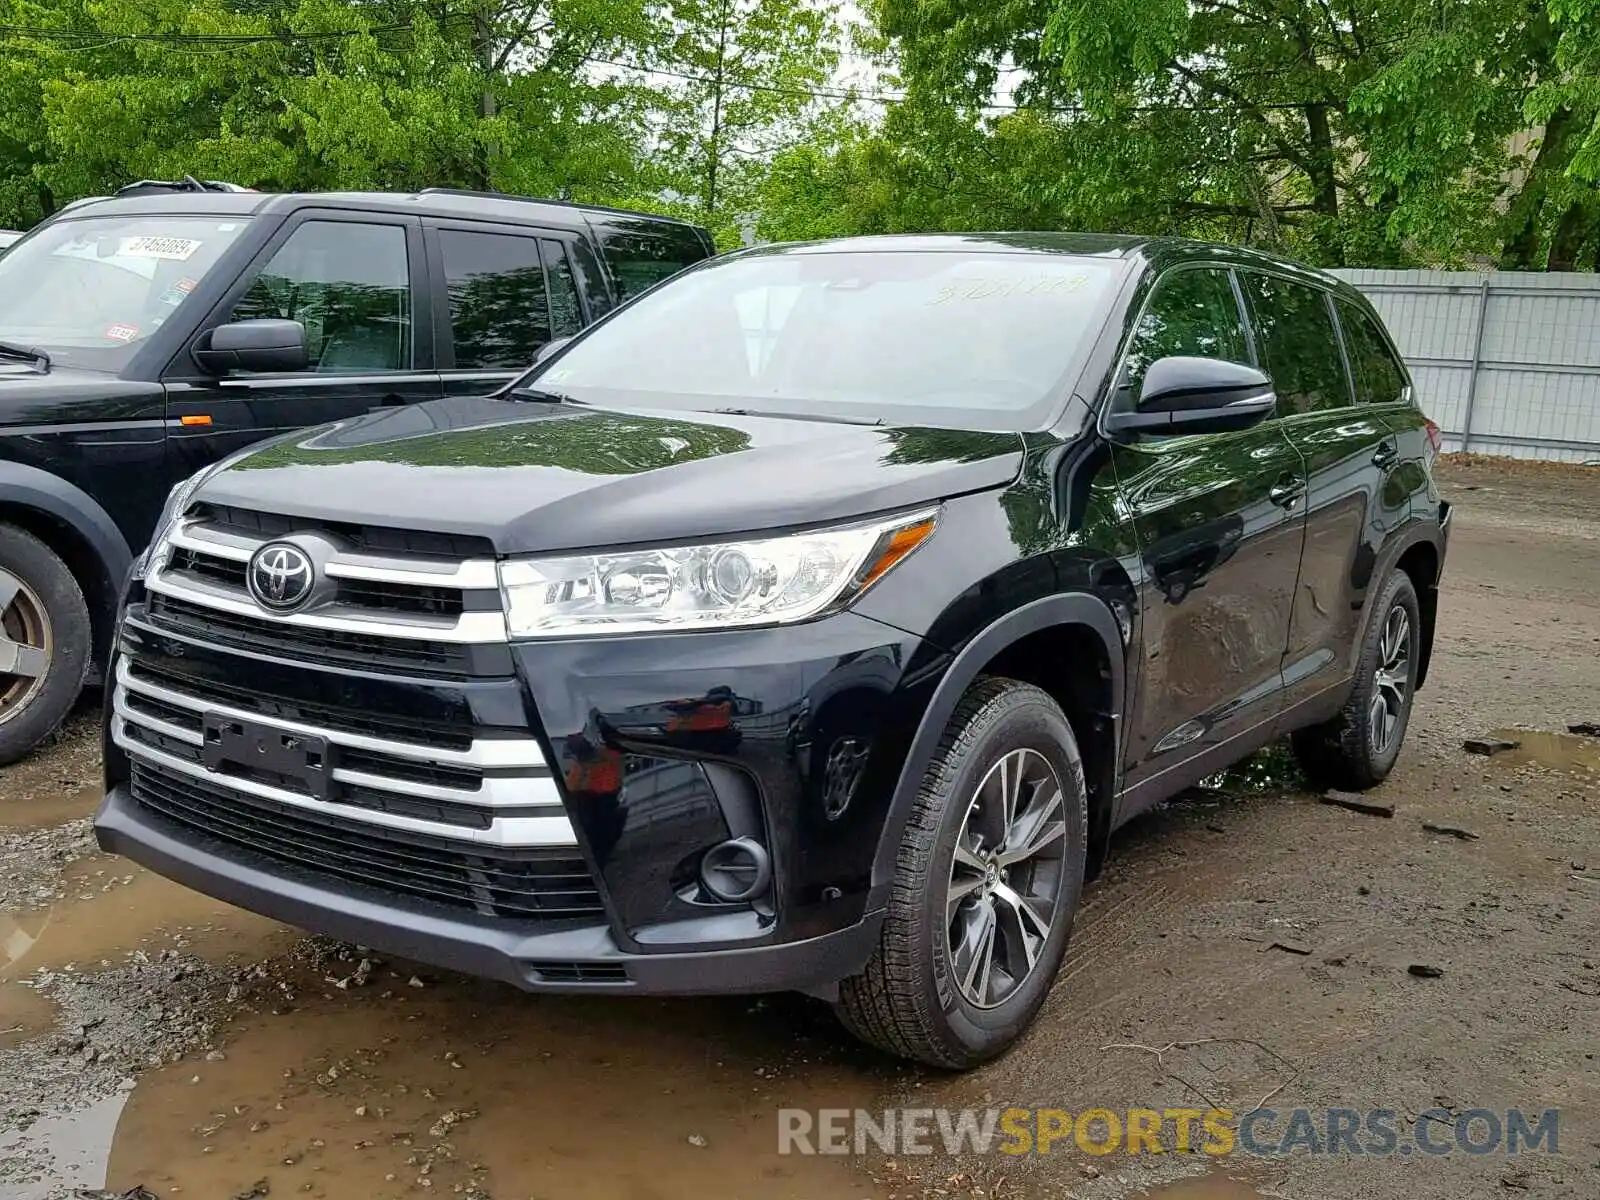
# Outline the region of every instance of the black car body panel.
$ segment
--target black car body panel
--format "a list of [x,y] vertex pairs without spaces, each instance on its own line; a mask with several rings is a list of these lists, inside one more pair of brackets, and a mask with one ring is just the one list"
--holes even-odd
[[[503,555],[712,537],[836,521],[1004,485],[1016,476],[1023,456],[1018,435],[843,425],[769,417],[588,409],[537,401],[463,398],[380,413],[275,443],[218,477],[207,493],[217,501],[305,517],[391,524],[486,536]],[[790,470],[797,455],[809,463],[804,472]],[[340,488],[323,486],[336,470]]]
[[[144,780],[125,749],[156,763],[145,733],[109,719],[108,798],[97,825],[102,844],[213,894],[339,936],[545,990],[747,991],[789,986],[823,993],[864,964],[889,897],[911,807],[957,703],[984,674],[1042,685],[1066,711],[1082,752],[1096,857],[1117,824],[1282,733],[1334,715],[1345,701],[1374,583],[1397,567],[1413,575],[1429,628],[1449,514],[1433,488],[1426,422],[1406,393],[1389,401],[1352,374],[1346,390],[1238,432],[1170,437],[1111,437],[1106,417],[1128,403],[1146,338],[1169,338],[1180,322],[1145,319],[1177,277],[1205,288],[1216,320],[1237,323],[1237,361],[1261,365],[1268,357],[1241,276],[1260,271],[1323,296],[1334,365],[1346,361],[1334,306],[1371,317],[1367,303],[1338,281],[1262,255],[1190,243],[1037,235],[863,240],[853,248],[1111,255],[1126,264],[1098,331],[1043,427],[1009,431],[851,422],[797,414],[720,414],[691,399],[646,408],[540,399],[455,399],[376,414],[280,438],[205,481],[194,497],[197,527],[268,512],[251,535],[340,539],[351,561],[392,539],[446,537],[480,580],[479,558],[687,543],[823,526],[938,504],[936,532],[847,607],[787,626],[509,640],[508,657],[399,660],[237,607],[215,621],[135,582],[120,643],[128,668],[171,683],[181,735],[228,680],[251,679],[260,720],[323,728],[354,720],[471,740],[476,754],[496,739],[535,739],[542,759],[537,787],[572,825],[563,854],[581,854],[588,907],[571,919],[511,919],[495,883],[512,868],[486,856],[483,891],[419,898],[417,882],[374,850],[317,863],[308,812],[359,839],[358,810],[236,795],[258,817],[259,843],[231,829],[203,796]],[[707,849],[747,836],[770,856],[771,887],[751,901],[710,900],[695,880]],[[204,569],[239,592],[244,548]],[[462,591],[463,615],[497,604],[483,581]],[[830,253],[826,246],[759,250],[759,255]]]

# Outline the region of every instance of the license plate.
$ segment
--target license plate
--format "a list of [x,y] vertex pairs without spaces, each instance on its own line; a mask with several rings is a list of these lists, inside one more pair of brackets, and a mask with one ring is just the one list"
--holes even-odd
[[203,718],[203,760],[207,769],[227,773],[230,766],[236,772],[326,800],[333,792],[331,751],[327,739],[290,732],[271,726],[207,713]]

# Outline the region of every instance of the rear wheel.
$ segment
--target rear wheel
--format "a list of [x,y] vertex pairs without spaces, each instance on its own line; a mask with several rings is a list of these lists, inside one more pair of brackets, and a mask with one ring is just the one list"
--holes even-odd
[[1372,609],[1372,619],[1364,639],[1355,684],[1342,712],[1331,721],[1295,732],[1290,740],[1299,762],[1312,784],[1359,791],[1375,786],[1389,775],[1397,759],[1409,721],[1420,649],[1421,620],[1414,588],[1407,574],[1396,569],[1385,582]]
[[1053,699],[1036,687],[1008,680],[984,678],[968,692],[952,717],[919,793],[900,849],[891,900],[877,948],[862,974],[843,981],[836,1011],[856,1036],[896,1055],[947,1068],[967,1068],[999,1055],[1021,1035],[1043,1003],[1064,954],[1083,881],[1087,835],[1087,799],[1079,753],[1070,725]]
[[17,527],[0,524],[0,765],[18,760],[52,732],[71,709],[86,676],[90,656],[91,630],[88,608],[81,589],[69,569],[43,542]]

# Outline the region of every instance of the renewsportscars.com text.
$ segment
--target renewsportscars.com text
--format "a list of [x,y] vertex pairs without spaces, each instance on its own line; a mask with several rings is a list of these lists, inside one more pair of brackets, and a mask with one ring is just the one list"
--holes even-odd
[[1096,1107],[1074,1113],[1064,1109],[1011,1107],[979,1109],[783,1109],[777,1114],[779,1154],[863,1155],[874,1151],[892,1155],[1037,1154],[1075,1150],[1092,1155],[1194,1153],[1221,1156],[1240,1153],[1263,1157],[1293,1154],[1367,1156],[1558,1153],[1559,1110],[1430,1109],[1413,1117],[1389,1108],[1258,1108],[1237,1117],[1231,1110],[1188,1108],[1110,1110]]

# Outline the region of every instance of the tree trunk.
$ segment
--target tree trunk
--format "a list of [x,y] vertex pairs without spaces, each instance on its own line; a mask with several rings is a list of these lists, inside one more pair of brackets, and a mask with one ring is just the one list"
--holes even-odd
[[[481,121],[497,116],[497,101],[493,88],[495,58],[491,15],[487,8],[477,8],[473,15],[474,52],[483,75],[482,87],[479,98],[478,115]],[[474,186],[482,190],[492,190],[492,169],[493,147],[486,141],[481,141],[474,147],[472,167]]]
[[720,162],[723,106],[725,90],[724,81],[731,0],[723,0],[720,13],[716,67],[714,81],[712,124],[707,144],[706,167],[706,181],[703,193],[703,205],[705,216],[709,219],[715,210],[717,185]]
[[43,218],[48,218],[54,214],[57,206],[53,191],[48,185],[40,183],[37,187],[37,196]]
[[1563,170],[1568,156],[1566,146],[1573,115],[1569,108],[1561,108],[1551,115],[1546,125],[1539,148],[1530,167],[1519,198],[1523,214],[1521,222],[1510,232],[1503,244],[1499,266],[1504,270],[1534,270],[1541,241],[1541,224],[1546,191],[1546,182],[1550,175]]
[[1319,236],[1330,266],[1344,266],[1342,239],[1337,225],[1339,208],[1333,141],[1326,104],[1315,103],[1305,106],[1309,145],[1310,169],[1314,210],[1328,219],[1328,225]]
[[1578,270],[1578,257],[1588,237],[1593,223],[1587,206],[1581,201],[1575,201],[1566,208],[1557,224],[1552,240],[1546,269],[1554,273]]

